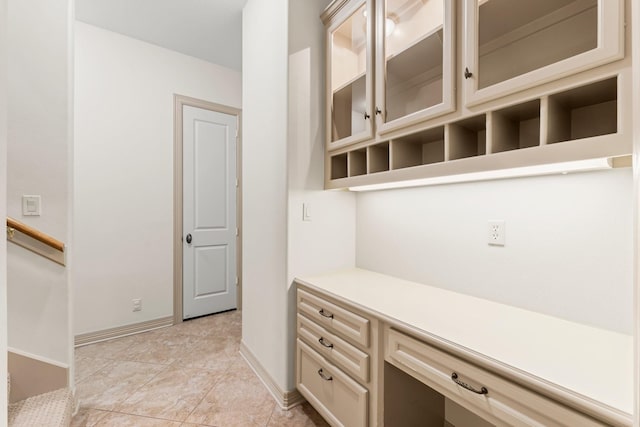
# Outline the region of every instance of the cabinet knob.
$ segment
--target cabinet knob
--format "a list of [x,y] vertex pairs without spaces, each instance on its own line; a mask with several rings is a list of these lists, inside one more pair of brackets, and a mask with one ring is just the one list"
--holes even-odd
[[364,114],[364,119],[366,120],[370,118],[370,116],[366,111]]
[[468,67],[465,67],[464,75],[465,79],[468,79],[472,77],[474,75],[469,71]]
[[381,115],[382,113],[381,109],[378,107],[376,107],[375,114],[377,115]]

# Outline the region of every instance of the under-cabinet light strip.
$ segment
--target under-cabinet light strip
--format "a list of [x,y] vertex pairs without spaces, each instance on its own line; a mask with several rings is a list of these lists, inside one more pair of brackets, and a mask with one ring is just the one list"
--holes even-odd
[[602,158],[547,164],[505,169],[461,174],[403,181],[349,187],[349,191],[369,191],[400,188],[446,184],[491,180],[533,176],[560,174],[567,174],[573,172],[583,172],[610,169],[616,167],[631,167],[630,156],[624,156],[616,158]]

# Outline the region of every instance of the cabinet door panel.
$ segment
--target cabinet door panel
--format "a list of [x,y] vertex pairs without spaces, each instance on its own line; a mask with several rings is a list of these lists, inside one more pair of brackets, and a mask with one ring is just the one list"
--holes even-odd
[[373,127],[371,118],[372,110],[372,57],[371,53],[372,35],[371,19],[372,13],[372,7],[369,1],[356,2],[347,10],[343,11],[343,16],[328,28],[328,53],[327,57],[328,67],[327,71],[328,75],[328,133],[329,145],[333,148],[371,138],[373,134]]
[[379,133],[385,133],[453,110],[453,30],[453,2],[446,0],[387,0],[379,2],[377,25],[377,47],[378,77],[376,105],[383,122],[379,124]]
[[466,12],[465,66],[469,71],[466,81],[466,99],[469,106],[486,100],[530,87],[534,85],[600,65],[620,58],[624,55],[622,18],[623,8],[622,0],[466,0]]

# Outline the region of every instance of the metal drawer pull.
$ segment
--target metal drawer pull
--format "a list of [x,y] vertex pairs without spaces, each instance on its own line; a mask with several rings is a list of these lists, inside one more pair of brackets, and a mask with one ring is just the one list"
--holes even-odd
[[324,317],[332,319],[334,318],[333,314],[327,312],[323,309],[320,309],[318,313]]
[[320,368],[318,371],[319,376],[324,380],[328,381],[332,381],[332,376],[326,376],[323,371],[323,368]]
[[451,379],[457,384],[462,387],[474,393],[484,395],[484,394],[488,394],[488,389],[484,387],[483,387],[479,390],[468,384],[458,379],[458,375],[455,371],[451,375]]
[[319,341],[320,344],[327,348],[333,348],[333,344],[329,343],[326,343],[323,337],[320,337],[318,341]]

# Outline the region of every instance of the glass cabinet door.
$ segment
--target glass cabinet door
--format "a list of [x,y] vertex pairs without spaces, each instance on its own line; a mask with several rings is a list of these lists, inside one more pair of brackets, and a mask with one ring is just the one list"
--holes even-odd
[[452,52],[453,40],[453,1],[445,0],[381,0],[378,5],[377,28],[382,29],[377,32],[377,45],[381,48],[377,58],[378,66],[377,104],[376,113],[383,117],[378,132],[383,133],[453,110],[453,56]]
[[466,0],[467,20],[465,46],[466,63],[464,67],[466,86],[467,104],[473,104],[593,67],[621,58],[624,54],[622,21],[623,5],[621,0]]
[[371,17],[373,13],[372,4],[368,1],[359,3],[356,8],[351,10],[347,17],[329,28],[328,48],[329,97],[328,101],[329,109],[327,113],[330,117],[328,130],[330,149],[371,138],[373,134],[372,116],[372,79],[371,75],[372,63],[371,47],[372,37]]

